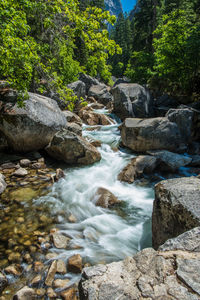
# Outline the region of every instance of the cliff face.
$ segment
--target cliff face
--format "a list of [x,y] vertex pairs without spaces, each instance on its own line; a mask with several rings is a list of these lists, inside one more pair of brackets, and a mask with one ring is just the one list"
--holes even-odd
[[112,15],[118,16],[119,14],[119,13],[123,12],[122,5],[120,0],[105,0],[105,5],[107,10],[109,10]]

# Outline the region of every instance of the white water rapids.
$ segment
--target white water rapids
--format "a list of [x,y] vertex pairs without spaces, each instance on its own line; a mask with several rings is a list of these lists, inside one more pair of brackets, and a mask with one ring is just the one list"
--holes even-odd
[[[52,251],[58,253],[60,258],[67,260],[71,255],[80,253],[84,261],[93,264],[117,261],[132,255],[146,246],[151,246],[151,218],[153,198],[153,192],[152,188],[140,187],[137,185],[124,183],[117,180],[117,177],[120,172],[134,156],[123,149],[113,150],[119,144],[120,138],[120,133],[118,129],[119,124],[116,124],[108,126],[97,126],[101,130],[87,131],[86,128],[91,126],[83,125],[83,136],[102,142],[102,146],[98,148],[102,157],[101,161],[93,165],[84,167],[68,168],[65,171],[66,177],[54,185],[51,193],[39,199],[40,203],[44,202],[49,204],[54,214],[59,216],[59,220],[60,224],[58,226],[63,234],[71,238],[71,246],[76,245],[80,246],[80,248],[68,250],[54,248]],[[99,187],[105,188],[112,192],[122,202],[117,208],[109,209],[105,209],[96,206],[92,201],[96,192]],[[72,224],[66,220],[71,214],[76,218],[77,222]],[[101,113],[106,111],[101,109]]]

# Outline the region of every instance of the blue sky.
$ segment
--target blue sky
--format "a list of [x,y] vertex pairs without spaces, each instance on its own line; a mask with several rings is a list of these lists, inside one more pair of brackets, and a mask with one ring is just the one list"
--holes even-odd
[[134,6],[136,2],[136,0],[121,0],[121,1],[123,8],[124,12],[128,12],[132,9],[133,9]]

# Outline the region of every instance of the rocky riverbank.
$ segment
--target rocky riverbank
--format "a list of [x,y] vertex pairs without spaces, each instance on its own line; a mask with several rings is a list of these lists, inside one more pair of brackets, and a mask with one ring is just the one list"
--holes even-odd
[[[123,232],[118,237],[117,245],[122,245],[128,249],[118,256],[113,246],[106,242],[107,236],[101,241],[106,250],[102,254],[101,249],[97,248],[99,235],[106,233],[106,225],[112,229],[108,236],[113,242],[121,229],[129,231],[129,222],[134,224],[139,218],[143,218],[140,224],[143,228],[150,217],[143,216],[142,209],[146,203],[140,202],[140,186],[152,186],[157,182],[152,221],[153,245],[156,249],[168,239],[176,236],[199,225],[199,212],[198,205],[200,180],[196,177],[181,178],[200,174],[200,158],[199,127],[200,113],[197,106],[181,106],[175,101],[166,101],[164,107],[162,99],[154,99],[147,89],[136,84],[119,83],[111,89],[90,76],[82,74],[80,80],[70,85],[76,95],[87,99],[87,107],[76,106],[76,114],[64,110],[65,104],[54,95],[50,98],[30,93],[24,107],[20,108],[15,104],[16,92],[8,89],[0,98],[0,148],[1,152],[0,171],[0,242],[0,253],[2,258],[0,262],[0,284],[1,300],[10,299],[28,300],[36,298],[41,299],[117,299],[178,299],[197,299],[200,295],[196,287],[199,283],[195,276],[187,283],[190,272],[198,274],[197,265],[199,257],[199,228],[166,243],[158,251],[147,249],[126,260],[106,265],[106,260],[113,261],[112,257],[124,257],[129,253],[133,254],[141,249],[138,241],[148,237],[146,231],[135,243],[123,241]],[[77,166],[89,166],[95,163],[94,168],[80,174],[87,175],[90,181],[90,186],[83,186],[81,175],[67,185],[62,177],[67,175],[58,166],[76,170]],[[89,244],[92,258],[99,253],[104,264],[83,270],[82,277],[78,292],[78,283],[82,269],[92,262],[83,251]],[[124,121],[120,127],[122,144],[114,137],[108,129],[117,130],[118,126],[109,114],[115,111]],[[60,181],[57,188],[61,196],[58,202],[42,201],[48,193],[50,198],[55,199],[54,183]],[[112,187],[102,181],[99,170],[105,161],[108,166],[102,174],[109,181],[113,171]],[[78,203],[73,212],[62,209],[64,198],[69,200],[69,208],[73,207],[73,196]],[[122,198],[134,194],[138,203],[134,209]],[[91,224],[87,219],[94,217],[93,213],[103,220],[98,224]],[[77,199],[82,198],[86,188],[88,193],[83,203]],[[121,221],[118,217],[125,216],[125,208],[130,216]],[[102,146],[101,133],[105,136],[106,144]],[[85,219],[83,210],[84,206],[88,209]],[[49,165],[49,156],[55,161]],[[120,162],[123,155],[127,162]],[[188,249],[189,241],[194,247]],[[116,161],[111,157],[116,152]],[[90,172],[94,172],[94,178],[90,177]],[[116,213],[112,219],[111,210]],[[70,229],[65,230],[65,222]],[[80,215],[77,221],[76,210]],[[105,155],[110,156],[107,161]],[[117,190],[124,189],[122,193]]]

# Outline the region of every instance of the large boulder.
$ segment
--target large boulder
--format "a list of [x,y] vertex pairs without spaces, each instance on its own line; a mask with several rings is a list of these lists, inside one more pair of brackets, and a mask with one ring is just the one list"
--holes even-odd
[[74,94],[80,99],[82,97],[84,99],[86,95],[86,86],[84,82],[79,80],[77,81],[76,81],[67,85],[68,88],[73,90]]
[[70,111],[66,110],[62,112],[64,113],[63,114],[65,115],[67,122],[72,123],[76,123],[81,126],[82,125],[82,121],[78,115]]
[[156,150],[154,151],[148,151],[148,155],[149,154],[155,157],[159,162],[159,169],[163,171],[169,171],[174,172],[181,167],[183,167],[190,164],[192,162],[192,158],[189,157],[184,155],[179,154],[164,150]]
[[91,86],[94,85],[100,85],[100,82],[96,79],[86,74],[82,73],[79,76],[79,80],[83,82],[84,82],[86,89],[86,94],[88,94],[88,92]]
[[6,184],[4,175],[0,173],[0,194],[2,194],[6,188],[7,186],[7,184]]
[[46,147],[56,132],[60,130],[66,126],[66,119],[55,101],[51,99],[37,94],[29,93],[29,99],[24,102],[24,106],[25,107],[21,108],[16,104],[9,103],[5,104],[1,111],[0,116],[0,131],[2,131],[7,140],[10,147],[16,151],[23,152],[28,152],[38,150]]
[[122,141],[125,146],[137,152],[144,152],[150,150],[168,150],[173,152],[177,152],[181,151],[187,147],[184,143],[184,140],[181,135],[178,127],[176,123],[172,123],[166,118],[153,118],[145,119],[131,118],[127,118],[123,123],[121,131]]
[[200,180],[195,177],[190,177],[188,178],[181,178],[166,180],[162,181],[155,186],[155,198],[153,207],[152,222],[153,247],[156,249],[166,241],[167,239],[175,237],[184,232],[200,225]]
[[172,108],[177,108],[179,104],[179,102],[173,98],[172,98],[168,95],[167,94],[163,94],[163,95],[156,97],[154,101],[154,106],[155,116],[158,117],[164,117],[168,111]]
[[151,96],[148,90],[140,85],[138,84],[130,84],[122,83],[111,89],[111,93],[113,94],[114,100],[114,112],[122,119],[129,117],[143,118],[148,117],[152,117],[154,116],[153,107],[153,101]]
[[192,131],[193,123],[194,111],[193,113],[192,109],[186,108],[182,108],[180,109],[171,109],[167,112],[166,117],[170,120],[168,121],[176,123],[182,136],[185,140],[186,143],[190,142],[192,137]]
[[94,97],[97,101],[105,105],[106,105],[113,100],[113,98],[112,94],[108,91],[108,87],[106,85],[102,84],[98,85],[92,85],[89,90],[88,92],[88,96],[90,97]]
[[200,299],[200,270],[199,266],[200,262],[200,250],[199,229],[184,236],[186,240],[181,237],[176,239],[172,242],[174,248],[169,245],[166,245],[158,251],[148,248],[143,250],[132,257],[127,257],[124,261],[116,262],[106,265],[99,265],[92,267],[85,268],[82,273],[82,278],[79,285],[80,300],[84,300],[88,299],[93,300],[113,300],[117,299],[128,300],[144,300],[148,299],[157,300],[196,300]]
[[80,165],[86,165],[94,163],[100,160],[101,156],[97,149],[88,142],[83,138],[79,136],[78,136],[74,133],[67,130],[63,130],[56,133],[51,142],[46,148],[47,153],[54,158],[65,162],[71,165],[75,164]]
[[137,157],[132,159],[130,163],[122,170],[118,176],[118,180],[130,183],[132,183],[137,179],[142,177],[144,173],[151,173],[156,168],[157,164],[157,158],[149,155],[141,155]]

